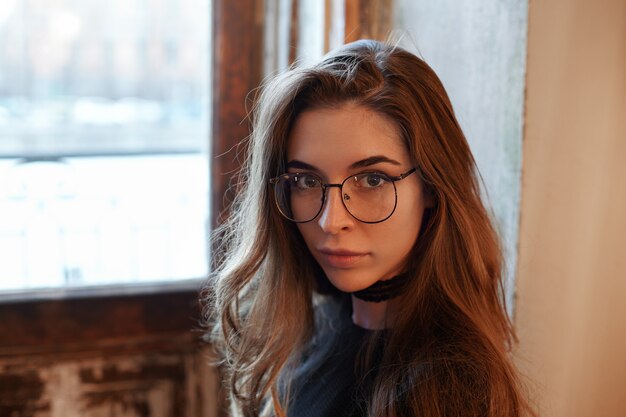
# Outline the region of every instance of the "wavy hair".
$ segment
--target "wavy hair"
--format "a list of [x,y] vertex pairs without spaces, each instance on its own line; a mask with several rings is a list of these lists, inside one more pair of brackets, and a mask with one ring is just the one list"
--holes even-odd
[[247,155],[238,179],[239,188],[227,219],[215,232],[212,272],[204,293],[204,316],[209,324],[211,339],[220,352],[233,414],[246,416],[285,415],[289,396],[281,394],[282,375],[297,367],[299,355],[313,336],[316,323],[314,302],[330,285],[316,278],[318,267],[295,226],[282,218],[275,206],[268,180],[285,171],[287,140],[292,125],[302,111],[314,108],[331,108],[350,102],[383,114],[395,122],[425,186],[434,198],[434,206],[425,214],[422,230],[407,262],[414,275],[398,302],[399,310],[392,327],[387,330],[383,353],[368,404],[368,416],[477,416],[506,417],[533,415],[509,352],[517,340],[506,310],[502,282],[502,257],[498,238],[481,199],[476,165],[441,81],[425,62],[402,48],[364,39],[336,49],[313,67],[295,67],[264,83],[252,114],[252,132],[247,141]]

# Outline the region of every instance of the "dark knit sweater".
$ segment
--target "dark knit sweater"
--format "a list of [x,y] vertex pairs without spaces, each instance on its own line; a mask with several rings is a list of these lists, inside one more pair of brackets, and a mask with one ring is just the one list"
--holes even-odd
[[[373,379],[376,373],[376,364],[380,361],[382,341],[379,337],[373,360],[374,364],[367,369],[356,367],[360,349],[368,339],[376,336],[376,332],[362,328],[352,323],[351,316],[351,309],[345,305],[325,306],[327,315],[335,315],[336,319],[332,321],[324,328],[319,328],[307,354],[304,355],[302,364],[297,370],[292,380],[291,397],[287,417],[353,417],[366,415],[367,399],[369,398]],[[339,308],[329,312],[329,308]]]

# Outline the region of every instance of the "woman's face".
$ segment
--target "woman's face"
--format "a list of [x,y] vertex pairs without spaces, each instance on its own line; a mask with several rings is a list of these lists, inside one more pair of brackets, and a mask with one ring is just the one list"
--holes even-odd
[[[401,272],[418,235],[425,207],[432,205],[425,194],[419,177],[415,173],[395,183],[397,191],[397,206],[391,217],[380,223],[369,224],[358,221],[346,210],[338,187],[328,187],[323,209],[313,221],[296,224],[308,248],[335,287],[344,292],[354,292],[368,287],[377,281],[391,278]],[[293,173],[311,172],[316,174],[326,183],[338,184],[349,176],[363,172],[378,171],[390,176],[397,176],[413,168],[409,154],[394,124],[383,115],[354,104],[348,103],[338,107],[305,111],[295,121],[288,140],[287,161],[288,172]],[[366,186],[377,185],[367,181]]]

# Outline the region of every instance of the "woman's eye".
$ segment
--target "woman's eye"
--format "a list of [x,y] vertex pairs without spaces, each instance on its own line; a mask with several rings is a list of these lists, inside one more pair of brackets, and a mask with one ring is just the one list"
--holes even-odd
[[311,175],[304,174],[302,175],[294,176],[293,180],[296,187],[300,189],[306,189],[315,188],[321,185],[319,179]]
[[383,186],[386,182],[386,178],[382,174],[374,173],[369,173],[360,175],[357,182],[359,187],[372,188],[377,188]]

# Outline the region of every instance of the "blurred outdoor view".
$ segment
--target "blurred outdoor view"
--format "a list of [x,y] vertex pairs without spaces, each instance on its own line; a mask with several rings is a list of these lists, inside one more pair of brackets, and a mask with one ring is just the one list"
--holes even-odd
[[207,271],[208,163],[210,27],[210,0],[0,0],[0,291],[40,288],[203,278]]

